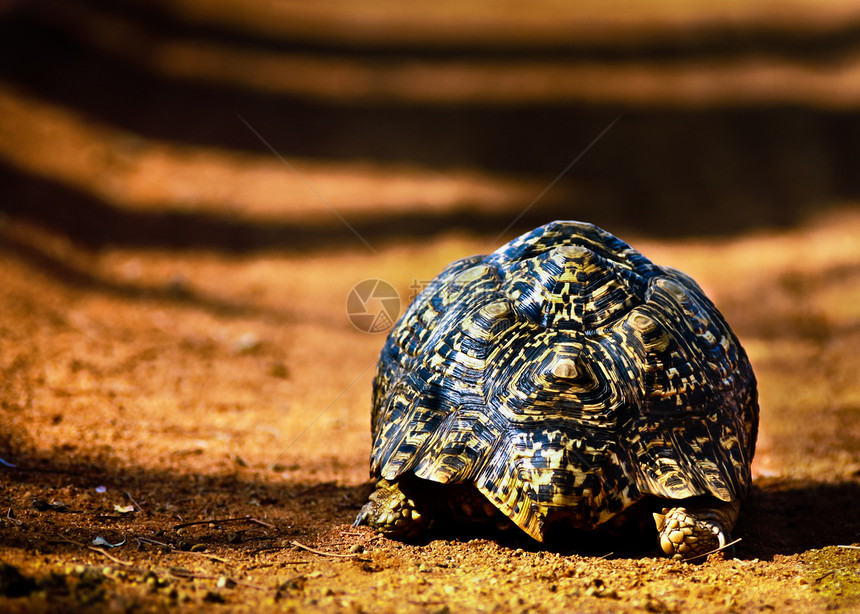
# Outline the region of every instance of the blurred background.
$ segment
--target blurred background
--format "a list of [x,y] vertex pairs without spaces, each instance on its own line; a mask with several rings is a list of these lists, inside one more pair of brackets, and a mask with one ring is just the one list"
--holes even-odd
[[[744,533],[750,558],[856,542],[860,470],[860,100],[860,4],[855,0],[539,0],[523,3],[476,0],[397,2],[390,0],[0,0],[0,460],[25,469],[1,505],[27,507],[32,496],[88,507],[56,484],[118,484],[153,501],[236,516],[262,513],[247,501],[269,502],[263,512],[310,532],[353,521],[368,475],[370,390],[384,334],[367,334],[350,323],[348,299],[364,280],[385,280],[405,300],[455,258],[491,251],[521,233],[557,218],[591,221],[626,240],[654,261],[691,273],[720,308],[745,346],[758,377],[762,415],[756,466],[757,494]],[[316,508],[284,492],[309,493],[333,483]],[[204,500],[176,499],[198,482]],[[267,498],[252,493],[271,483]],[[376,315],[387,294],[366,312]]]
[[[555,218],[588,219],[617,233],[667,237],[719,235],[751,229],[785,227],[857,200],[860,186],[860,4],[846,0],[745,1],[673,0],[506,3],[444,0],[429,3],[263,0],[250,4],[234,0],[4,0],[0,14],[0,209],[7,222],[24,223],[91,248],[115,244],[148,248],[212,247],[227,251],[366,249],[338,215],[371,244],[456,230],[496,237],[516,220],[505,238]],[[597,142],[534,205],[523,212],[596,138]]]

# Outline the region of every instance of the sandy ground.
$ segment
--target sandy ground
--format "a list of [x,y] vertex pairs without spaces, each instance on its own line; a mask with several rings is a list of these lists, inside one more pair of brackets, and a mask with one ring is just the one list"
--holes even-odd
[[[46,609],[63,602],[121,611],[176,605],[193,610],[208,601],[250,611],[266,608],[385,611],[495,610],[500,611],[713,611],[808,611],[812,608],[857,608],[858,603],[860,434],[857,421],[860,266],[860,215],[848,211],[796,230],[722,240],[678,242],[635,241],[652,259],[688,270],[708,289],[747,347],[761,384],[762,422],[756,485],[737,529],[736,558],[716,556],[699,565],[668,562],[650,552],[578,553],[502,536],[446,535],[408,546],[349,526],[367,491],[369,388],[382,336],[359,332],[348,321],[344,303],[351,286],[367,278],[385,278],[405,297],[412,282],[430,276],[452,258],[484,250],[483,237],[444,236],[427,245],[379,245],[378,253],[304,257],[263,254],[242,258],[204,252],[176,255],[120,249],[86,253],[6,221],[0,278],[2,442],[4,464],[0,556],[36,583],[29,598],[0,597],[3,608]],[[117,548],[91,546],[99,536]]]
[[[242,62],[214,76],[205,54],[185,66],[203,74],[163,76],[105,52],[125,39],[96,40],[91,49],[26,19],[0,22],[0,432],[0,611],[134,611],[521,612],[757,612],[860,611],[860,239],[860,191],[855,167],[860,140],[851,87],[819,109],[794,106],[828,96],[787,80],[784,107],[688,109],[649,106],[678,96],[676,79],[651,79],[673,66],[698,75],[695,62],[685,67],[655,51],[639,67],[657,98],[602,107],[564,98],[532,107],[510,98],[476,106],[436,108],[408,93],[391,105],[377,101],[391,74],[386,67],[365,85],[377,92],[334,104],[317,100],[312,78],[296,96],[233,90],[230,74],[253,80]],[[455,258],[488,252],[529,227],[562,217],[598,222],[656,261],[689,272],[716,302],[747,350],[760,383],[761,425],[753,493],[741,512],[735,549],[695,564],[673,562],[615,542],[578,550],[507,534],[436,534],[418,544],[391,541],[350,525],[368,493],[370,386],[384,335],[356,330],[347,314],[347,296],[367,278],[390,282],[405,305],[414,291]],[[711,43],[695,52],[723,70],[745,60]],[[338,60],[337,52],[266,46],[266,53]],[[446,84],[460,105],[486,95],[454,79]],[[820,15],[804,45],[843,23]],[[558,173],[610,125],[612,129],[558,182]],[[304,18],[311,25],[344,8],[334,1]],[[741,23],[742,3],[732,3],[721,27]],[[540,61],[554,63],[560,39],[552,36]],[[496,44],[515,25],[509,22],[479,44]],[[394,61],[414,85],[426,74]],[[363,70],[388,60],[374,52],[360,61]],[[597,61],[613,63],[595,30]],[[382,45],[404,45],[390,25]],[[847,19],[850,5],[836,2],[833,15]],[[806,4],[779,27],[796,27]],[[222,1],[204,19],[221,23]],[[679,13],[660,27],[689,25]],[[797,56],[783,48],[779,62],[797,63]],[[174,5],[192,13],[200,6],[190,0]],[[482,86],[494,90],[495,67]],[[178,27],[167,43],[188,34]]]

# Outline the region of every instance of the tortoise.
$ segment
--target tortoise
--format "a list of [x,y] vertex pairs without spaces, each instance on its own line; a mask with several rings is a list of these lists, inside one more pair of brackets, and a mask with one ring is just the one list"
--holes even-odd
[[678,559],[694,558],[726,544],[749,486],[759,418],[756,381],[745,351],[717,309],[692,278],[678,270],[657,265],[613,235],[587,222],[555,221],[516,238],[493,253],[460,259],[447,266],[415,299],[392,329],[382,349],[373,386],[371,474],[376,486],[354,524],[365,524],[392,538],[409,539],[422,535],[439,519],[515,525],[539,542],[553,535],[635,525],[635,535],[646,529],[665,555]]

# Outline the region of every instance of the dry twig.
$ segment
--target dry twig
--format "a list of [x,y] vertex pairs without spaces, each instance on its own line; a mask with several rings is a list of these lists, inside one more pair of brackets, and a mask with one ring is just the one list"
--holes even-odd
[[110,560],[118,564],[125,566],[133,566],[132,562],[121,560],[101,548],[89,545],[73,540],[67,538],[57,537],[56,539],[48,540],[48,541],[56,543],[69,543],[101,554]]
[[727,549],[732,546],[740,542],[742,538],[738,538],[728,543],[721,547],[717,548],[705,553],[688,558],[682,560],[682,562],[688,562],[699,558],[706,557],[717,552]]
[[188,554],[193,555],[201,556],[223,563],[228,563],[228,561],[222,558],[204,552],[200,552],[187,550],[180,550],[175,548],[171,548],[172,553]]
[[131,492],[125,492],[124,494],[129,500],[138,510],[138,511],[143,512],[143,509],[141,505],[134,499],[130,493]]
[[354,558],[360,556],[360,553],[341,554],[337,553],[332,553],[319,550],[313,548],[292,539],[290,543],[297,547],[318,555],[330,557],[349,558]]
[[188,554],[202,556],[209,558],[213,560],[227,564],[229,561],[217,556],[203,552],[199,552],[188,550],[184,550],[178,549],[167,543],[145,537],[135,536],[135,539],[139,542],[143,542],[164,547],[170,549],[171,553],[175,553]]
[[248,522],[257,524],[268,528],[275,529],[276,527],[271,524],[253,517],[247,516],[248,517],[205,520],[181,523],[173,527],[174,530],[191,526],[209,524],[222,524],[238,522]]
[[[248,553],[249,556],[255,556],[262,553],[283,550],[292,546],[268,546],[253,550]],[[294,565],[309,564],[311,561],[285,561],[280,563],[283,565]]]
[[12,508],[9,508],[6,515],[6,518],[11,521],[15,523],[19,526],[23,525],[23,521],[20,520],[15,518],[11,515],[12,513]]
[[135,536],[135,539],[139,542],[144,542],[152,544],[161,546],[172,549],[172,547],[170,544],[149,538],[139,536]]
[[116,563],[125,566],[131,566],[134,564],[129,561],[124,561],[115,557],[104,550],[100,548],[92,546],[87,546],[88,549],[101,554]]

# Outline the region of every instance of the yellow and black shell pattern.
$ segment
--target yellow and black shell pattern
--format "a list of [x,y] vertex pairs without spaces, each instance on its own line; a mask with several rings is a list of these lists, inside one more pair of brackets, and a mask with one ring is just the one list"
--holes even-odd
[[371,474],[393,482],[408,474],[442,484],[471,483],[496,507],[533,538],[542,542],[548,525],[560,518],[583,530],[595,528],[646,496],[680,499],[705,495],[724,501],[739,501],[748,493],[758,422],[756,382],[747,355],[719,312],[690,277],[674,269],[657,266],[621,240],[591,224],[559,220],[521,236],[490,255],[469,257],[452,263],[422,291],[396,324],[381,352],[373,393]]

